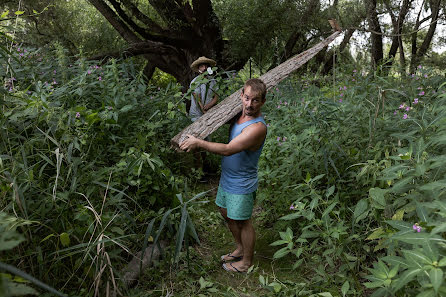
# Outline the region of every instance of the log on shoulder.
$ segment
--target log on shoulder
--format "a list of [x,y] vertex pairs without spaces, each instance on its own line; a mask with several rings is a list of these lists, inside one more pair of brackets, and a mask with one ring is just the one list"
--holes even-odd
[[[242,89],[239,89],[207,112],[196,121],[184,129],[171,140],[172,147],[179,151],[179,145],[187,138],[187,134],[193,135],[198,138],[203,139],[212,133],[239,113],[242,109],[240,97]],[[268,89],[276,85],[307,62],[326,46],[332,42],[341,32],[340,28],[334,20],[330,20],[330,23],[335,32],[325,39],[313,47],[291,58],[260,77],[266,85]]]

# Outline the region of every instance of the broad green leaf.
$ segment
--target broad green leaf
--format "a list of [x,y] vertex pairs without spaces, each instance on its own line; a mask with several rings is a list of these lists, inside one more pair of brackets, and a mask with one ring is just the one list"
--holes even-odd
[[45,290],[54,294],[55,295],[62,297],[66,297],[66,295],[62,293],[42,282],[30,275],[22,271],[11,265],[0,262],[0,269],[21,277],[28,280],[35,285],[40,287]]
[[328,297],[333,297],[331,293],[329,292],[321,292],[323,293],[318,293],[319,296]]
[[292,267],[293,270],[297,269],[302,263],[303,261],[303,259],[300,259],[294,263]]
[[399,270],[399,265],[394,266],[389,272],[388,277],[388,278],[392,278],[395,277]]
[[61,233],[59,237],[61,242],[64,247],[66,247],[70,245],[70,238],[68,233],[64,232],[62,233]]
[[[34,295],[38,296],[39,294],[36,290],[26,285],[14,282],[6,282],[6,285],[8,288],[10,296],[21,296]],[[2,293],[1,289],[0,292],[1,293]]]
[[0,228],[0,251],[8,250],[12,249],[18,245],[26,239],[22,236],[22,235],[17,232],[12,230],[6,231],[5,231]]
[[380,258],[384,261],[391,264],[396,265],[403,266],[401,267],[406,268],[409,266],[406,259],[401,258],[403,257],[393,256],[386,256],[382,258]]
[[332,186],[327,190],[326,195],[327,198],[333,194],[335,189],[335,186],[334,185]]
[[300,212],[294,212],[294,213],[286,215],[280,218],[280,220],[292,220],[298,218],[302,216]]
[[438,266],[442,267],[446,266],[446,257],[444,257],[439,261]]
[[314,238],[319,236],[319,232],[307,230],[303,231],[300,237],[301,238]]
[[345,296],[347,293],[350,287],[350,285],[348,281],[345,281],[341,288],[342,295]]
[[398,210],[392,217],[392,220],[395,220],[402,221],[404,216],[404,211],[405,213],[404,209],[402,209]]
[[414,250],[402,250],[403,253],[407,259],[410,259],[416,263],[420,266],[420,268],[424,266],[425,265],[432,265],[432,260],[424,254],[422,252]]
[[20,15],[24,14],[25,11],[16,11],[15,13],[16,15]]
[[442,189],[446,188],[446,182],[444,181],[436,181],[424,185],[419,188],[422,191],[441,191]]
[[360,221],[361,217],[362,214],[366,212],[368,208],[368,204],[366,199],[361,199],[357,204],[354,211],[354,215],[355,223],[357,223]]
[[265,277],[264,279],[263,275],[259,275],[259,282],[263,285],[265,285]]
[[1,19],[6,18],[6,17],[9,13],[9,10],[6,10],[6,11],[2,13],[0,17]]
[[429,222],[429,219],[426,211],[424,207],[420,205],[417,205],[416,210],[418,217],[422,222]]
[[274,259],[282,258],[283,257],[289,253],[290,253],[290,250],[286,247],[283,248],[275,252],[275,254],[273,256]]
[[436,292],[437,292],[443,281],[443,273],[442,269],[438,268],[432,268],[429,272],[429,277],[431,281],[432,285]]
[[400,240],[401,241],[412,244],[417,245],[421,245],[426,241],[430,241],[439,243],[441,242],[446,244],[446,240],[436,235],[432,235],[425,233],[408,233],[406,234],[400,235],[396,235],[392,236],[392,239]]
[[433,234],[442,233],[446,231],[446,222],[444,223],[443,223],[439,225],[432,229],[431,233]]
[[387,191],[383,189],[377,188],[371,188],[369,191],[369,195],[371,199],[377,203],[378,204],[374,207],[378,206],[378,208],[384,208],[386,205],[386,200],[384,196]]
[[401,231],[413,231],[413,225],[410,223],[403,221],[389,220],[385,221],[385,222],[394,228]]
[[284,244],[288,244],[290,242],[286,240],[278,240],[270,244],[270,246],[276,246]]
[[330,214],[330,213],[337,204],[337,202],[333,202],[330,206],[326,208],[321,217],[324,218],[326,216]]
[[395,288],[395,291],[397,291],[404,286],[409,282],[417,275],[423,271],[422,269],[416,268],[414,269],[410,269],[406,271],[396,280],[394,288]]
[[382,237],[381,235],[385,234],[384,228],[380,227],[377,229],[365,239],[367,240],[371,240],[378,239]]
[[432,289],[428,289],[430,290],[425,290],[421,292],[417,295],[415,296],[418,297],[436,297],[438,296],[434,290]]

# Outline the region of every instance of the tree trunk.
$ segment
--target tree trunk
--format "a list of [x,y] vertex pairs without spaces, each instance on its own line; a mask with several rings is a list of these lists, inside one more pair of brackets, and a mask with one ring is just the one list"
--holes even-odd
[[422,44],[418,50],[417,48],[417,35],[415,32],[412,37],[412,54],[410,66],[410,72],[414,74],[416,66],[422,61],[424,56],[427,52],[429,48],[434,34],[436,29],[440,8],[441,0],[433,0],[429,1],[431,13],[430,17],[426,18],[422,21],[419,21],[419,14],[417,19],[416,30],[419,28],[423,21],[427,20],[430,18],[431,22],[428,31]]
[[[294,55],[293,50],[298,40],[305,39],[304,32],[299,28],[303,25],[308,23],[309,19],[313,17],[320,9],[320,0],[311,0],[306,2],[308,2],[305,10],[302,14],[302,18],[300,18],[295,26],[296,28],[291,34],[288,39],[282,53],[279,57],[280,57],[279,62],[282,63],[284,62]],[[300,53],[300,50],[296,51]]]
[[[325,61],[323,67],[322,71],[322,75],[326,75],[330,72],[333,67],[333,63],[334,49],[329,52],[324,61]],[[347,29],[345,33],[344,32],[344,37],[340,45],[339,46],[339,53],[340,53],[345,49],[355,30],[356,29]]]
[[372,68],[376,70],[381,63],[383,59],[383,44],[382,37],[381,32],[382,34],[381,28],[376,10],[376,0],[366,0],[365,2],[369,29],[375,32],[371,32],[371,48],[372,64]]
[[[96,59],[101,59],[122,56],[126,57],[140,55],[147,59],[150,65],[174,76],[186,91],[194,74],[190,68],[191,63],[200,56],[205,56],[215,59],[220,67],[230,66],[223,56],[224,45],[219,21],[212,8],[211,0],[193,0],[189,1],[169,0],[149,0],[150,7],[154,10],[163,21],[163,27],[141,11],[135,2],[128,0],[88,0],[107,20],[130,45],[124,53],[118,52],[92,57]],[[239,65],[243,63],[235,63]]]
[[393,27],[392,34],[396,36],[392,36],[392,42],[385,64],[383,65],[385,75],[389,73],[395,58],[398,49],[400,49],[400,55],[404,55],[401,45],[402,43],[402,38],[398,35],[402,34],[403,24],[407,14],[409,12],[410,6],[413,0],[404,0],[399,10],[398,19],[394,14],[388,2],[384,2],[391,17]]
[[[239,113],[242,109],[241,100],[240,102],[241,88],[216,106],[211,109],[197,120],[174,137],[171,141],[172,146],[179,151],[179,144],[183,142],[187,137],[186,135],[189,134],[193,135],[201,139],[203,139],[212,133]],[[287,77],[294,71],[303,65],[313,57],[321,50],[330,43],[342,32],[336,31],[327,38],[311,48],[281,64],[260,77],[266,85],[268,89],[274,86]]]

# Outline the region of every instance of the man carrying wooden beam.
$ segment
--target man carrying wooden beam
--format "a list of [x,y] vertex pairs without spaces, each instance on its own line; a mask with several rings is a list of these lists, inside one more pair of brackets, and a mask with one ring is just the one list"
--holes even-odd
[[257,174],[259,157],[262,151],[267,132],[266,124],[261,114],[261,109],[266,99],[266,85],[261,79],[250,79],[245,83],[240,96],[242,107],[241,114],[235,120],[230,129],[229,143],[225,144],[206,141],[190,135],[179,145],[182,150],[189,151],[200,148],[213,153],[223,155],[221,170],[222,170],[216,201],[222,215],[225,219],[236,243],[236,249],[231,253],[222,256],[223,268],[228,271],[239,272],[246,272],[252,264],[255,244],[255,231],[252,224],[251,218],[255,195],[258,185],[258,178]]

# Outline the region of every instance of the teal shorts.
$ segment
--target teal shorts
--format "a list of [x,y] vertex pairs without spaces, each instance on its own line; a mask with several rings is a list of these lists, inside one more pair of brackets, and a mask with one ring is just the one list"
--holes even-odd
[[254,202],[256,195],[255,191],[251,193],[247,194],[233,194],[226,192],[219,186],[216,199],[216,205],[222,208],[227,209],[227,215],[229,219],[236,220],[247,220],[251,218]]

